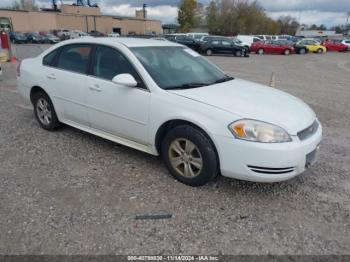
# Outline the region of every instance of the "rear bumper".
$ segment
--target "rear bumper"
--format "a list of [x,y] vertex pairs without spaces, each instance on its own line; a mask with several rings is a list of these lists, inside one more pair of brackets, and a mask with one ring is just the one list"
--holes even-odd
[[308,154],[310,159],[310,153],[315,151],[322,139],[322,128],[320,124],[317,131],[314,135],[301,142],[297,136],[293,137],[293,141],[286,143],[277,143],[273,144],[250,142],[236,139],[233,137],[216,136],[215,138],[220,160],[221,175],[228,177],[257,182],[277,182],[287,180],[304,172],[308,164],[306,159]]
[[32,102],[30,100],[30,87],[25,85],[26,84],[21,81],[21,78],[17,77],[17,88],[22,97],[28,102]]

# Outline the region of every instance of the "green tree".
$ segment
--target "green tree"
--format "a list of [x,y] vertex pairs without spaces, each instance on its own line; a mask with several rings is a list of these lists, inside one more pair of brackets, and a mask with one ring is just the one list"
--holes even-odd
[[179,7],[178,14],[178,22],[180,25],[180,31],[183,32],[189,32],[196,25],[197,13],[197,1],[195,0],[182,0]]
[[277,21],[279,24],[280,29],[280,33],[283,34],[294,35],[299,26],[299,24],[296,20],[296,19],[290,16],[280,16]]
[[207,8],[207,24],[209,31],[209,33],[213,34],[217,34],[218,24],[218,17],[217,19],[218,13],[217,6],[215,1],[211,1],[208,7]]

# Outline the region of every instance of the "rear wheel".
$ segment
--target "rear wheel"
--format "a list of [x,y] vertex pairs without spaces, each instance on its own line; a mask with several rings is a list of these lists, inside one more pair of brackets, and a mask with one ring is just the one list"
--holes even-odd
[[52,103],[51,100],[48,95],[44,92],[39,92],[35,94],[34,95],[33,99],[34,111],[35,115],[41,127],[44,129],[52,131],[59,127],[61,124],[58,119]]
[[215,178],[219,174],[218,160],[214,146],[210,140],[203,131],[189,125],[182,125],[176,127],[168,132],[162,144],[162,156],[171,175],[179,181],[187,185],[194,186],[202,186]]
[[207,49],[206,51],[206,55],[209,56],[213,55],[211,54],[213,53],[211,49]]
[[301,48],[299,51],[299,54],[305,54],[306,53],[306,49],[305,48]]
[[290,50],[289,49],[285,49],[284,51],[284,55],[290,55]]
[[260,48],[262,49],[258,49],[257,53],[260,55],[263,55],[264,53],[264,49]]

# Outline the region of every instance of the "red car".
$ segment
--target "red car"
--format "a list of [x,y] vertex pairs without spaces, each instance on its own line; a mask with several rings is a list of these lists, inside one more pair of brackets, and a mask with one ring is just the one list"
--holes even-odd
[[295,51],[294,47],[290,45],[285,44],[281,42],[272,40],[268,40],[266,41],[262,41],[256,42],[251,45],[251,51],[261,55],[264,54],[279,54],[288,55],[294,53]]
[[326,40],[321,44],[327,48],[327,51],[334,51],[343,52],[348,51],[348,46],[342,43],[338,40]]

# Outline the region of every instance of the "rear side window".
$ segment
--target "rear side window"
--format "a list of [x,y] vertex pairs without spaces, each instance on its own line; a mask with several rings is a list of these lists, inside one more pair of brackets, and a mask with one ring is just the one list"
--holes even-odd
[[43,59],[43,65],[50,66],[53,64],[55,58],[58,53],[58,50],[60,49],[55,49],[55,50],[46,55]]
[[73,45],[65,46],[62,51],[58,59],[57,64],[57,68],[63,69],[74,72],[81,73],[85,73],[87,68],[89,58],[91,51],[91,46],[89,45],[83,44],[79,44],[77,45]]

